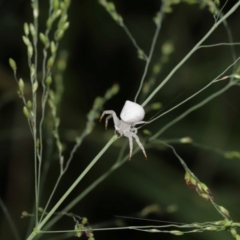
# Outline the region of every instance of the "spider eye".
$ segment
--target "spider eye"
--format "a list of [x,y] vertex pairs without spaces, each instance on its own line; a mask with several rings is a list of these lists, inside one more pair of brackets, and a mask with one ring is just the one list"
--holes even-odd
[[129,123],[134,123],[140,121],[144,118],[145,114],[145,112],[142,106],[134,102],[127,100],[121,112],[120,116],[123,121]]

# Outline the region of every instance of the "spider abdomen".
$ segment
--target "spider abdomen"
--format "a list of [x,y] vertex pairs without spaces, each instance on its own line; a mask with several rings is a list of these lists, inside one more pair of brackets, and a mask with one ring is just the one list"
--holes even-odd
[[143,120],[144,116],[145,116],[145,112],[142,106],[134,102],[127,100],[121,112],[120,116],[123,121],[127,123],[133,123],[138,122],[142,120]]

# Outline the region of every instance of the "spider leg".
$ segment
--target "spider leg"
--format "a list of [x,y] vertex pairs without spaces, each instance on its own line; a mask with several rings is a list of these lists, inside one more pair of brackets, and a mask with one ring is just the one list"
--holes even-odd
[[100,123],[102,119],[106,113],[105,114],[105,110],[100,117],[99,120]]
[[132,128],[131,131],[132,132],[128,132],[124,134],[127,138],[128,136],[130,149],[129,160],[130,160],[132,156],[133,146],[133,142],[132,138],[134,138],[138,145],[141,149],[146,159],[147,159],[147,155],[143,146],[141,142],[140,141],[139,137],[137,135],[136,136],[137,130],[136,128]]
[[110,116],[106,117],[105,122],[105,128],[107,131],[108,121],[109,119],[113,117],[112,115],[108,115]]
[[132,136],[131,135],[133,134],[127,136],[129,140],[130,153],[129,154],[129,160],[131,160],[133,148],[133,143]]
[[116,114],[113,110],[107,110],[103,112],[100,118],[100,122],[101,121],[105,114],[109,114],[110,115],[106,118],[105,125],[105,126],[107,130],[108,120],[113,117],[114,124],[117,125],[119,122],[119,120]]
[[147,156],[144,148],[142,144],[139,139],[139,138],[136,134],[132,133],[132,137],[134,137],[137,143],[141,149],[146,159],[147,159]]

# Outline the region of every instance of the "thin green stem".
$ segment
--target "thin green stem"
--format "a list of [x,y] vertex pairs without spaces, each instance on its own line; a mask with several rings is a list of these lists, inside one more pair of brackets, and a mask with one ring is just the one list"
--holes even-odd
[[[52,75],[51,70],[53,69],[49,68],[48,69],[46,73],[47,50],[46,45],[43,51],[44,56],[43,65],[43,70],[42,85],[43,89],[42,98],[42,116],[40,122],[39,128],[40,142],[40,156],[42,160],[43,149],[42,128],[43,123],[45,118],[45,113],[46,103],[48,99],[50,88],[50,87],[46,85],[45,81],[47,77]],[[39,222],[41,222],[43,217],[54,194],[63,175],[63,162],[62,160],[63,158],[61,149],[58,146],[58,151],[60,166],[60,174],[45,207],[41,217]],[[50,1],[50,4],[48,18],[49,20],[53,15],[54,14],[53,7],[53,1]],[[53,52],[51,57],[55,59],[56,58],[56,54],[59,46],[59,40],[56,40],[55,45],[55,51]],[[56,137],[56,141],[60,143],[60,138],[58,133],[58,126],[55,123],[54,131],[57,132],[55,139]],[[49,35],[49,34],[52,29],[50,26],[49,28],[47,28],[45,32],[45,35],[48,39]],[[60,20],[59,18],[59,23],[61,20],[62,16],[66,16],[67,10],[68,9],[64,9],[66,10],[62,13]],[[56,117],[56,112],[53,116],[54,120],[56,120],[57,116]],[[39,178],[39,182],[40,184],[40,180]],[[56,102],[54,103],[57,105]],[[57,110],[57,106],[56,107]]]
[[227,152],[220,149],[210,146],[202,144],[196,142],[192,142],[191,145],[198,148],[205,150],[208,150],[214,152],[223,156],[225,156],[223,155]]
[[8,210],[1,198],[0,199],[0,206],[7,219],[8,222],[12,230],[14,236],[16,240],[21,240],[21,239],[18,232],[15,224],[14,223]]
[[216,28],[230,16],[233,12],[237,10],[237,9],[240,5],[240,1],[238,1],[220,20],[216,23],[214,25],[207,33],[192,49],[182,60],[178,63],[168,75],[158,86],[149,96],[142,104],[143,107],[147,105],[147,104],[156,94],[168,81],[179,68],[186,62],[207,38],[213,33]]
[[[153,233],[167,233],[174,234],[174,230],[156,230],[159,229],[169,228],[186,229],[191,229],[193,230],[185,231],[180,231],[183,233],[199,233],[205,231],[211,231],[211,227],[212,227],[212,231],[224,231],[229,230],[229,227],[239,227],[240,224],[236,222],[229,222],[221,221],[220,225],[220,221],[210,222],[196,222],[188,224],[189,223],[172,223],[167,221],[163,221],[165,223],[170,223],[168,224],[163,224],[165,225],[158,224],[154,225],[134,226],[114,227],[104,228],[92,228],[93,232],[100,231],[106,231],[125,230],[127,229],[132,230],[136,230],[141,231],[141,230]],[[74,233],[77,231],[75,230],[62,230],[58,231],[40,231],[40,233],[48,234],[61,233]],[[149,219],[141,219],[139,220],[149,221]],[[160,221],[161,224],[163,222],[161,221]],[[152,221],[151,218],[150,221]]]
[[149,141],[151,141],[157,138],[165,131],[170,127],[175,124],[182,119],[192,112],[201,107],[216,97],[220,95],[226,91],[232,86],[236,84],[233,82],[229,82],[226,86],[221,89],[199,103],[190,108],[186,111],[173,120],[171,121],[162,128],[155,134],[151,137],[150,136]]
[[[46,78],[46,66],[47,52],[44,48],[43,53],[43,61],[42,70],[43,74],[42,81],[43,92],[41,98],[41,115],[42,113],[41,119],[39,125],[39,173],[41,173],[41,168],[43,157],[43,139],[42,126],[45,116],[45,107],[48,96],[49,89],[47,90],[44,82]],[[40,183],[41,179],[41,174],[39,174],[38,185],[39,183],[39,192],[41,187]]]
[[[41,83],[43,91],[41,98],[41,105],[42,109],[41,113],[42,115],[39,124],[38,128],[39,134],[39,142],[38,151],[36,152],[38,160],[38,173],[37,177],[38,201],[36,208],[37,214],[38,212],[38,206],[40,201],[41,189],[41,172],[43,157],[43,147],[42,126],[44,118],[45,110],[45,104],[46,102],[49,89],[46,90],[45,82],[44,82],[46,78],[46,69],[47,51],[45,47],[43,50],[42,75],[42,78]],[[35,73],[37,73],[37,61],[38,61],[37,57],[37,53],[38,33],[38,14],[34,14],[34,18],[35,36],[34,40],[35,60]],[[50,1],[49,15],[52,10],[52,1]],[[38,3],[37,1],[36,5],[32,5],[37,9],[38,12]],[[29,226],[33,225],[30,222]],[[50,31],[46,31],[47,34]],[[37,78],[34,80],[38,81]]]
[[[38,34],[38,25],[39,7],[38,0],[34,0],[32,4],[33,8],[33,23],[35,30],[35,35],[33,36],[34,56],[34,73],[31,72],[32,93],[33,103],[33,130],[34,150],[35,171],[35,202],[36,206],[35,211],[35,224],[37,227],[38,223],[38,216],[39,196],[39,187],[38,178],[40,174],[40,173],[37,167],[38,165],[37,158],[38,154],[37,137],[37,100],[36,91],[34,91],[34,84],[38,81],[37,79],[38,59],[38,51],[37,47],[38,39],[37,32]],[[31,70],[32,66],[30,66]]]
[[[229,26],[228,27],[228,23],[225,19],[223,22],[223,24],[227,32],[228,38],[230,43],[232,43],[230,46],[232,56],[233,60],[234,61],[235,61],[237,57],[236,56],[236,55],[234,48],[235,43],[234,45],[233,43],[233,38],[231,30]],[[221,16],[222,18],[222,12],[220,12]]]
[[[125,150],[127,145],[127,140],[121,149],[118,158],[111,168],[102,175],[97,179],[82,192],[67,205],[62,211],[63,212],[67,212],[70,210],[85,197],[89,193],[97,186],[103,181],[114,171],[124,164],[129,158],[129,156],[128,155],[124,157],[123,156]],[[62,217],[62,215],[57,215],[45,225],[44,229],[48,229]],[[133,153],[133,156],[138,150],[140,149],[135,149]]]
[[[240,44],[239,42],[226,43],[223,42],[221,43],[212,44],[198,46],[200,47],[197,49],[206,48],[214,47],[223,46],[239,46]],[[236,58],[235,56],[233,60],[234,60],[235,62]]]
[[116,93],[116,90],[114,86],[111,89],[107,90],[104,96],[101,101],[101,105],[99,99],[101,98],[96,98],[94,102],[93,106],[89,113],[87,114],[88,118],[87,116],[88,121],[86,122],[86,126],[84,130],[80,136],[76,138],[76,142],[73,148],[70,153],[70,155],[67,159],[66,164],[64,168],[62,163],[61,166],[60,176],[58,178],[56,183],[44,209],[42,216],[40,221],[41,221],[46,212],[50,202],[59,184],[61,179],[68,169],[70,164],[73,159],[74,155],[77,150],[81,145],[85,137],[89,135],[92,131],[94,126],[94,121],[99,118],[99,113],[105,101],[106,101]]
[[27,239],[28,240],[30,240],[34,239],[39,232],[49,219],[63,202],[73,190],[79,183],[90,170],[96,163],[101,157],[105,152],[112,144],[118,137],[119,136],[114,135],[105,146],[97,155],[91,162],[84,170],[80,175],[70,187],[64,194],[51,210],[49,212],[43,220],[41,221],[37,227],[30,235]]
[[206,89],[214,83],[214,81],[211,81],[211,82],[197,92],[192,95],[188,98],[184,100],[170,109],[166,111],[150,121],[147,123],[150,123],[157,120],[159,118],[163,116],[177,108],[188,101],[193,98]]
[[87,133],[86,129],[82,134],[79,141],[75,144],[70,154],[70,155],[69,159],[68,159],[64,169],[63,168],[62,169],[63,165],[62,163],[61,166],[60,174],[49,197],[45,207],[42,215],[40,219],[40,221],[41,221],[45,214],[55,192],[64,174],[65,174],[76,151],[80,146],[83,140],[87,134]]
[[[200,182],[200,180],[194,175],[185,162],[180,156],[177,152],[175,148],[172,146],[162,141],[158,140],[160,142],[172,150],[174,154],[178,159],[183,167],[185,171],[191,173],[198,182]],[[226,219],[231,220],[231,218],[230,217],[226,218],[228,217],[220,210],[218,205],[214,202],[209,193],[205,193],[209,196],[210,203],[211,202],[214,207],[223,218]]]
[[144,72],[141,79],[140,85],[134,99],[134,102],[136,102],[139,95],[142,89],[143,84],[148,71],[150,62],[152,58],[155,47],[160,30],[162,25],[162,21],[164,16],[164,10],[165,6],[164,2],[163,2],[159,12],[160,16],[158,20],[157,26],[152,42],[149,54],[146,60],[146,64],[144,70]]
[[144,55],[144,56],[147,60],[147,57],[143,51],[138,45],[136,41],[129,30],[128,30],[127,26],[123,23],[123,25],[122,26],[130,40],[131,40],[134,46],[138,51],[142,51]]
[[236,64],[240,59],[240,57],[239,57],[230,65],[218,76],[205,86],[201,89],[186,99],[181,102],[170,109],[161,114],[153,119],[147,122],[147,124],[148,124],[154,121],[172,111],[180,106],[193,98],[209,87],[214,83],[225,80],[228,78],[232,78],[230,80],[231,82],[233,77],[232,75],[228,76],[222,77],[231,67],[236,65]]

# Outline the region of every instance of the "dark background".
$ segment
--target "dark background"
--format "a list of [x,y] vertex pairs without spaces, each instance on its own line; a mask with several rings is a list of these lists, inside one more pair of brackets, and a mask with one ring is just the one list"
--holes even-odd
[[[70,27],[61,43],[61,49],[67,51],[69,55],[67,69],[64,75],[64,93],[59,114],[61,118],[60,133],[65,146],[64,155],[67,157],[74,144],[74,136],[84,129],[87,114],[97,96],[103,96],[106,90],[116,83],[120,85],[120,92],[105,104],[104,108],[114,110],[118,115],[125,101],[134,99],[144,68],[144,62],[138,59],[135,49],[123,30],[115,23],[104,9],[97,1],[75,0],[70,7],[69,14]],[[139,217],[141,210],[147,206],[154,204],[159,205],[159,211],[143,217],[160,220],[190,223],[195,222],[217,221],[222,219],[210,203],[198,196],[195,191],[188,188],[184,181],[184,171],[179,162],[170,150],[162,148],[156,144],[145,148],[149,158],[147,162],[140,151],[131,160],[125,163],[122,167],[115,171],[71,210],[74,214],[88,218],[90,223],[97,227],[115,226],[115,221],[120,220],[129,225],[152,225],[147,221],[127,220],[115,216],[128,216]],[[22,113],[22,102],[17,95],[17,87],[8,63],[10,56],[16,61],[18,68],[18,76],[28,82],[29,72],[27,61],[26,49],[22,41],[23,23],[32,21],[30,1],[24,0],[0,0],[0,7],[0,164],[0,196],[10,213],[23,239],[25,239],[29,218],[20,219],[22,211],[32,212],[34,197],[33,144],[26,120]],[[160,139],[170,139],[190,136],[198,143],[226,151],[239,150],[239,89],[235,87],[191,114],[165,132]],[[216,203],[228,209],[234,221],[238,222],[240,217],[239,202],[240,197],[239,188],[240,179],[239,168],[239,159],[229,160],[214,152],[187,145],[175,145],[177,151],[200,180],[207,184],[212,191]],[[176,73],[151,102],[161,102],[165,111],[197,91],[227,68],[233,62],[230,47],[204,48],[195,53]],[[215,19],[206,9],[200,9],[198,5],[181,4],[173,7],[173,12],[165,17],[152,62],[156,63],[160,57],[162,44],[170,40],[174,45],[175,50],[170,59],[165,65],[157,81],[157,85],[169,72],[191,49],[213,25]],[[159,1],[138,1],[116,0],[114,4],[140,46],[148,53],[155,28],[152,19],[159,8]],[[112,121],[108,131],[104,131],[104,123],[97,122],[94,131],[83,142],[61,183],[52,203],[56,202],[87,165],[103,147],[114,133]],[[120,148],[128,139],[122,138],[112,145],[65,202],[64,206],[107,170],[116,161]],[[223,87],[227,83],[216,83],[185,105],[145,127],[153,133],[185,111]],[[173,239],[178,237],[159,233],[147,233],[130,230],[95,232],[95,239],[158,239],[162,238]],[[59,173],[58,155],[52,154],[51,166],[43,192],[41,203],[43,208]],[[201,234],[183,235],[181,239],[232,239],[227,232],[215,233],[206,232]],[[227,20],[235,42],[239,42],[239,9]],[[226,29],[221,25],[204,44],[228,42]],[[0,215],[0,239],[14,239],[2,209]],[[49,1],[40,1],[40,31],[44,31]],[[74,229],[74,221],[68,217],[63,217],[53,229],[57,230]],[[59,235],[46,235],[42,239],[62,239]],[[229,1],[224,8],[225,13],[236,1]],[[156,112],[147,113],[145,120],[150,119]],[[235,47],[235,53],[239,57],[239,47]],[[139,134],[141,140],[145,137],[140,129]]]

